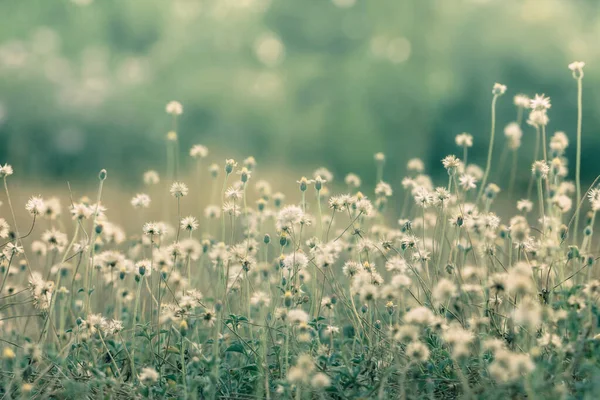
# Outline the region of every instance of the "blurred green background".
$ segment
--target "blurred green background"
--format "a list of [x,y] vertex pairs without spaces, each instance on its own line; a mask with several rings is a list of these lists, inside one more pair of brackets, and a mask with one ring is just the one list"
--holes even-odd
[[[464,130],[476,136],[469,160],[484,163],[488,145],[491,91],[494,81],[508,85],[508,92],[498,103],[499,134],[494,158],[498,162],[504,141],[501,128],[517,116],[511,98],[518,93],[544,93],[552,98],[549,133],[563,129],[571,139],[570,158],[574,159],[576,115],[576,83],[566,65],[573,60],[586,60],[584,87],[583,179],[590,182],[600,170],[596,155],[599,144],[598,93],[600,46],[600,2],[596,0],[199,0],[1,0],[0,9],[0,162],[10,162],[22,178],[43,180],[88,179],[104,167],[123,180],[138,179],[146,168],[165,170],[165,137],[172,121],[163,109],[169,100],[179,100],[185,107],[178,127],[182,156],[196,142],[208,146],[214,162],[229,156],[255,156],[260,164],[273,168],[284,165],[301,176],[324,164],[339,177],[354,171],[367,181],[374,178],[373,152],[387,153],[386,176],[397,184],[409,157],[421,157],[441,177],[440,159],[448,153],[459,153],[453,137]],[[527,182],[535,133],[531,127],[524,127],[520,182]]]

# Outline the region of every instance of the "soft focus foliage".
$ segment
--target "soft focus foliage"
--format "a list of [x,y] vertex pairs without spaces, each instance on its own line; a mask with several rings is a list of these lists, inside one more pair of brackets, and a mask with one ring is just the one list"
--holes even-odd
[[[257,0],[101,0],[59,0],[51,1],[0,1],[0,15],[8,16],[0,28],[0,160],[12,153],[15,166],[29,176],[71,176],[76,172],[89,174],[110,163],[129,178],[139,176],[145,167],[142,160],[151,159],[159,170],[164,166],[164,138],[169,126],[156,116],[170,99],[179,99],[187,108],[181,121],[180,138],[183,150],[200,141],[221,154],[252,154],[273,163],[314,166],[324,163],[338,174],[371,166],[369,153],[392,148],[398,157],[390,160],[391,171],[403,172],[406,157],[419,153],[429,166],[444,156],[455,135],[466,130],[479,139],[487,137],[489,112],[486,88],[496,81],[505,82],[527,94],[546,93],[563,112],[552,117],[551,129],[564,131],[573,139],[575,118],[574,87],[564,67],[574,59],[585,59],[589,65],[599,64],[596,43],[600,30],[598,1],[534,0],[411,0],[407,1],[323,0],[289,1]],[[584,135],[589,145],[584,148],[585,181],[591,181],[596,164],[592,145],[597,143],[597,71],[587,73]],[[532,130],[528,130],[523,141],[527,149],[533,146]],[[483,150],[485,145],[478,139],[475,145]],[[504,117],[501,126],[513,119]]]

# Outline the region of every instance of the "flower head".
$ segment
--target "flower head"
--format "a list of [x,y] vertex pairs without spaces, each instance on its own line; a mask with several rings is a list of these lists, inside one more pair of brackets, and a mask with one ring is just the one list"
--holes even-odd
[[183,107],[181,103],[177,101],[170,101],[166,106],[166,111],[168,114],[175,115],[181,115],[183,112]]
[[206,158],[208,155],[208,148],[202,145],[195,145],[191,147],[190,152],[190,156],[197,159]]
[[568,65],[568,68],[572,71],[574,79],[579,79],[583,78],[583,69],[585,65],[585,62],[579,61],[574,61]]
[[189,191],[187,185],[181,182],[174,182],[171,186],[170,191],[171,195],[177,198],[179,198],[187,195]]
[[506,86],[498,83],[495,83],[493,87],[492,93],[496,96],[500,96],[504,94],[506,92],[507,88]]
[[3,167],[0,163],[0,178],[4,178],[9,176],[13,174],[13,169],[11,165],[7,164],[6,163]]

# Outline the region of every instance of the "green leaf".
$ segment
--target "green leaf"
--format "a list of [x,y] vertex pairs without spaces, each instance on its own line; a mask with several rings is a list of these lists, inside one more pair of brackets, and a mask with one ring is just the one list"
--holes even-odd
[[245,350],[242,344],[240,343],[232,343],[226,350],[226,352],[237,352],[243,354],[245,354]]
[[255,364],[250,364],[241,368],[242,370],[249,371],[257,371],[259,370],[257,365]]

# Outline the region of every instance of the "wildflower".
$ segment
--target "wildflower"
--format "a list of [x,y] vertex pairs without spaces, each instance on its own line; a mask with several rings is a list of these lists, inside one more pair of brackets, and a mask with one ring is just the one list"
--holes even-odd
[[539,179],[543,179],[547,178],[550,168],[546,162],[542,160],[543,161],[535,161],[532,166],[532,172],[535,177]]
[[292,309],[288,311],[287,318],[292,324],[298,324],[304,322],[304,323],[308,322],[308,318],[309,318],[307,313],[301,309]]
[[196,218],[192,216],[184,217],[181,221],[181,228],[186,230],[190,232],[194,231],[199,228],[198,227],[199,225]]
[[30,198],[26,204],[25,208],[32,216],[36,216],[45,213],[45,204],[43,199],[39,196],[34,196]]
[[530,298],[526,298],[521,301],[513,313],[513,319],[515,324],[524,326],[529,329],[535,330],[539,327],[542,321],[542,310],[540,304],[536,301]]
[[241,182],[245,183],[249,180],[251,176],[251,172],[247,167],[243,167],[241,170],[237,171],[237,174],[241,176]]
[[417,204],[422,207],[425,208],[431,204],[432,204],[433,200],[433,198],[430,192],[424,187],[417,187],[413,192],[413,196]]
[[437,187],[439,188],[436,188],[433,194],[433,204],[437,205],[441,204],[443,208],[444,202],[447,202],[450,198],[450,192],[446,189],[442,187]]
[[410,159],[407,163],[407,169],[410,171],[414,171],[420,173],[424,171],[424,164],[422,160],[418,158],[412,158],[414,159]]
[[365,197],[356,202],[356,209],[363,215],[368,217],[372,214],[373,208],[372,202]]
[[145,223],[143,226],[143,233],[149,236],[160,236],[164,234],[164,232],[160,224],[155,222],[151,222],[149,223]]
[[250,156],[245,159],[244,158],[243,164],[245,168],[249,171],[253,171],[256,167],[257,163],[255,158],[252,156]]
[[132,198],[131,203],[132,206],[137,209],[144,208],[148,208],[150,204],[151,200],[149,196],[146,194],[141,193],[136,195],[136,196]]
[[242,191],[235,187],[231,187],[227,189],[225,193],[225,197],[234,201],[240,200],[242,197]]
[[591,207],[593,211],[600,211],[600,189],[598,188],[593,188],[595,189],[591,189],[588,193],[588,198],[591,204]]
[[60,251],[66,246],[68,242],[67,235],[59,231],[54,228],[49,229],[51,230],[46,230],[42,235],[42,239],[48,246],[50,250],[56,249]]
[[158,184],[160,180],[159,175],[156,171],[152,170],[149,170],[145,172],[143,176],[143,180],[146,185],[154,185]]
[[379,153],[375,153],[374,158],[374,159],[377,163],[381,163],[385,162],[385,154],[381,152],[377,152]]
[[308,259],[305,254],[300,252],[296,252],[298,253],[289,254],[284,257],[283,262],[284,267],[291,270],[302,269],[306,268],[308,264]]
[[496,96],[500,96],[504,94],[506,92],[507,88],[506,86],[498,83],[495,83],[493,87],[492,93]]
[[484,192],[484,195],[489,199],[494,199],[500,191],[500,189],[496,184],[492,183],[488,184]]
[[49,218],[47,219],[53,220],[57,219],[61,214],[62,209],[61,206],[60,201],[57,197],[52,197],[52,198],[45,200],[44,201],[45,208],[44,217]]
[[533,207],[533,202],[527,199],[522,199],[517,202],[517,210],[524,213],[528,213],[532,211]]
[[530,125],[535,126],[545,126],[549,123],[549,119],[545,110],[535,110],[530,113],[527,123]]
[[413,341],[407,345],[405,352],[409,359],[422,363],[426,362],[429,358],[430,352],[426,345],[418,341]]
[[551,105],[550,98],[543,95],[536,94],[534,98],[530,100],[530,108],[534,111],[545,111],[551,108]]
[[461,133],[455,137],[455,141],[458,147],[469,148],[473,146],[473,136],[467,133]]
[[212,178],[217,178],[220,169],[218,165],[219,164],[214,163],[210,165],[208,169],[209,173]]
[[295,225],[300,224],[304,213],[300,207],[296,206],[287,206],[282,209],[278,214],[276,222],[276,227],[278,231],[286,231],[290,229]]
[[0,238],[3,239],[7,238],[9,236],[10,230],[10,226],[4,218],[0,218]]
[[506,126],[504,130],[504,134],[508,141],[508,145],[510,149],[514,150],[520,147],[522,135],[522,131],[519,125],[515,122],[511,122]]
[[438,281],[438,283],[433,289],[432,293],[433,299],[438,306],[442,305],[446,305],[449,301],[457,295],[457,288],[455,284],[447,279],[443,278]]
[[555,155],[562,155],[565,151],[569,144],[568,136],[562,131],[555,132],[550,141],[549,148],[553,151]]
[[585,62],[579,61],[574,61],[568,65],[568,68],[572,71],[574,79],[579,79],[583,78],[583,69],[585,65]]
[[225,164],[225,171],[227,175],[231,174],[233,170],[237,165],[237,164],[234,159],[226,159]]
[[195,145],[191,147],[190,152],[190,156],[197,159],[206,158],[208,155],[208,148],[202,145]]
[[142,384],[146,385],[144,386],[149,386],[157,382],[159,378],[159,374],[155,369],[146,367],[142,369],[140,374],[139,374],[138,378]]
[[321,167],[314,171],[313,176],[315,180],[320,177],[323,181],[324,182],[332,182],[334,177],[332,173],[327,169],[323,167]]
[[310,180],[303,176],[297,182],[299,185],[300,191],[305,192],[307,189],[308,184],[310,184],[314,182],[313,180]]
[[329,336],[336,334],[337,334],[340,332],[340,328],[335,326],[328,325],[324,330],[325,334]]
[[477,179],[473,176],[468,174],[462,174],[459,178],[459,184],[461,188],[465,191],[468,191],[476,188]]
[[13,174],[13,169],[11,165],[7,164],[6,163],[3,167],[0,163],[0,178],[5,178]]
[[170,192],[173,197],[179,198],[187,195],[189,191],[188,186],[181,182],[175,182],[171,185]]
[[216,319],[216,314],[215,310],[206,310],[202,317],[203,322],[208,326],[212,327],[215,323]]
[[379,197],[391,197],[393,192],[391,186],[387,183],[381,181],[376,185],[375,190],[375,194]]
[[227,214],[232,217],[236,216],[236,217],[240,215],[241,214],[240,207],[236,206],[235,202],[226,202],[223,204],[222,211],[226,214]]
[[311,386],[316,389],[323,389],[329,387],[331,384],[331,380],[325,373],[319,372],[315,374],[311,380]]
[[345,177],[345,183],[350,187],[352,187],[357,188],[361,186],[361,180],[356,174],[350,173]]
[[514,105],[518,107],[525,108],[523,109],[529,108],[530,104],[530,100],[529,97],[523,94],[516,94],[513,100]]
[[271,298],[270,297],[266,292],[262,291],[256,291],[252,296],[250,300],[251,304],[257,307],[262,307],[266,306],[267,307],[269,306],[271,302]]
[[183,106],[177,101],[170,101],[166,106],[166,111],[168,114],[175,115],[181,115],[183,112]]
[[16,354],[15,353],[10,347],[4,347],[3,351],[2,356],[4,360],[13,360],[16,358]]
[[220,217],[221,210],[218,206],[214,205],[208,205],[204,210],[204,214],[206,218],[212,219],[216,219]]
[[418,307],[412,309],[405,314],[404,319],[405,323],[410,324],[417,325],[428,326],[433,323],[434,319],[434,315],[432,311],[426,307],[422,306]]

